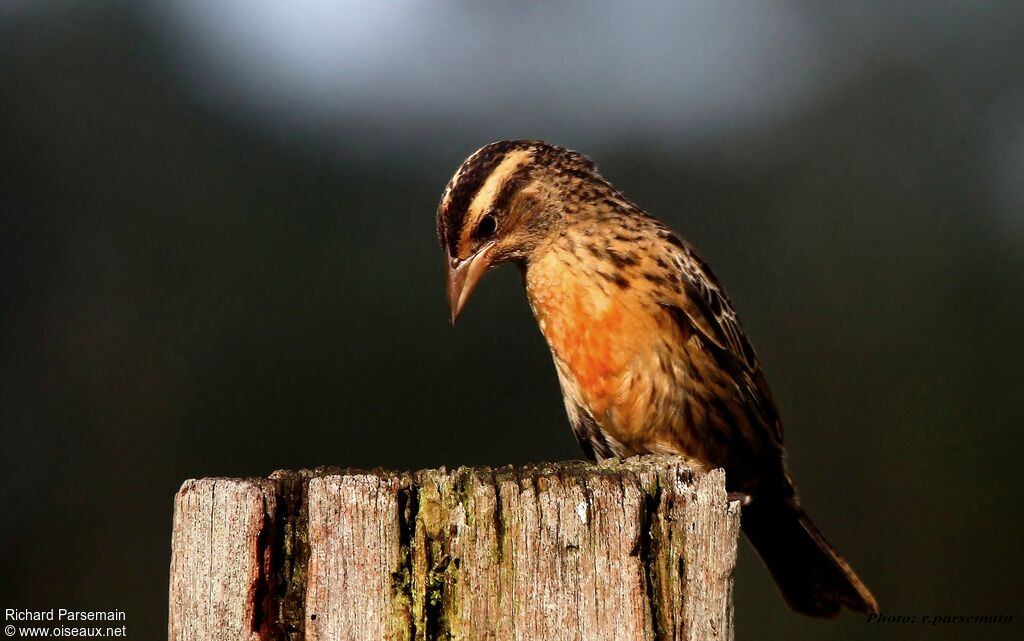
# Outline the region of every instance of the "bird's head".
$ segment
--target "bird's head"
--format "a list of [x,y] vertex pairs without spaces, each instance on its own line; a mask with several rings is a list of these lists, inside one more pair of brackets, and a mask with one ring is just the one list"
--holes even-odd
[[447,185],[438,208],[437,227],[439,242],[446,253],[448,301],[453,325],[476,286],[489,268],[507,262],[525,262],[579,211],[581,201],[608,187],[597,173],[592,161],[578,153],[542,141],[532,140],[498,141],[480,148],[464,161]]

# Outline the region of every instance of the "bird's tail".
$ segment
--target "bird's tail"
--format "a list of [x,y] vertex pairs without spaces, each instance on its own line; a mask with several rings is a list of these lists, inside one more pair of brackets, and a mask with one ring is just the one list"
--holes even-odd
[[824,538],[794,499],[783,501],[769,501],[761,505],[756,499],[742,511],[742,528],[768,568],[784,598],[793,610],[810,616],[832,617],[837,615],[841,607],[869,614],[879,612],[875,598],[846,562]]

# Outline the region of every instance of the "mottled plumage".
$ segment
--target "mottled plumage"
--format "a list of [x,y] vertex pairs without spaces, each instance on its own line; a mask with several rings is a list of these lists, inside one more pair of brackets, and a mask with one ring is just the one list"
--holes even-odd
[[512,261],[522,269],[528,300],[553,356],[571,425],[586,455],[594,460],[648,453],[680,454],[697,470],[725,468],[728,490],[744,499],[743,528],[767,564],[791,607],[803,613],[831,617],[842,606],[865,612],[878,611],[874,599],[841,557],[826,543],[801,508],[784,463],[781,424],[765,378],[731,304],[714,275],[692,248],[663,224],[643,211],[603,179],[587,157],[541,141],[502,141],[481,148],[464,162],[447,186],[438,211],[438,235],[449,264],[448,290],[453,322],[488,267]]

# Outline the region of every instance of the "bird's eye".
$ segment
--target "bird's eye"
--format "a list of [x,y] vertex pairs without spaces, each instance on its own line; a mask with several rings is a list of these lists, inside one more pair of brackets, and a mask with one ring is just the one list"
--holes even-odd
[[483,216],[478,224],[475,234],[476,237],[480,239],[486,239],[493,235],[496,230],[496,220],[494,216],[488,213],[487,215]]

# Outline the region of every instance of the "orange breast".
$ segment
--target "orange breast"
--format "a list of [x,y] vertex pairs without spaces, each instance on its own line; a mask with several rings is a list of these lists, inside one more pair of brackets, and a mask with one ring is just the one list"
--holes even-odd
[[622,375],[634,356],[643,334],[642,317],[631,308],[637,304],[614,284],[602,284],[564,266],[560,261],[551,260],[549,264],[532,267],[527,282],[531,303],[543,333],[556,357],[570,372],[585,402],[595,416],[601,415],[615,403],[615,396],[620,391]]
[[614,305],[596,310],[589,294],[574,290],[553,304],[545,305],[542,312],[543,320],[542,330],[555,353],[568,367],[580,387],[593,397],[603,397],[610,393],[613,380],[621,369],[623,355],[617,344],[623,325],[623,311]]

